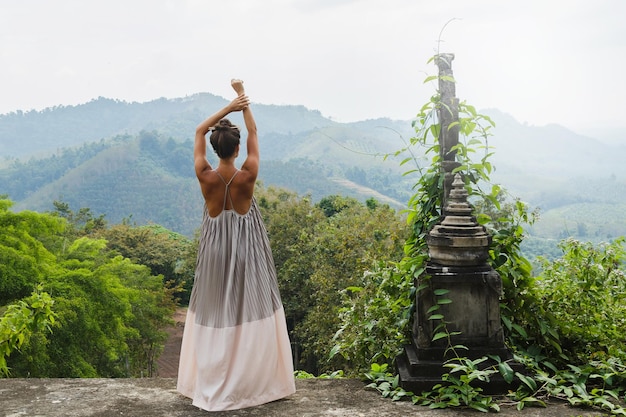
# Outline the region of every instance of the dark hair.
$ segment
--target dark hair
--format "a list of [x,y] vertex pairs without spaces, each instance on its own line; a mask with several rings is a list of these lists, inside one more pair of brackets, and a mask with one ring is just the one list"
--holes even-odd
[[210,138],[210,142],[217,156],[222,159],[231,157],[240,143],[240,133],[239,128],[231,123],[228,119],[224,118],[219,121],[217,125],[211,128],[212,132]]

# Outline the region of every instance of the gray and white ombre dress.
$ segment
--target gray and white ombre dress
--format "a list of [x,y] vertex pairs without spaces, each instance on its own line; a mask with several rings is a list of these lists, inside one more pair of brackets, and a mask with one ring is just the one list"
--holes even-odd
[[208,411],[232,410],[258,405],[282,398],[295,392],[292,358],[284,311],[278,288],[275,268],[267,234],[259,209],[254,198],[247,213],[241,214],[232,209],[226,210],[226,198],[230,198],[229,189],[232,178],[227,184],[221,176],[226,185],[223,211],[211,218],[205,204],[194,282],[185,324],[179,363],[177,391],[193,400],[193,405]]

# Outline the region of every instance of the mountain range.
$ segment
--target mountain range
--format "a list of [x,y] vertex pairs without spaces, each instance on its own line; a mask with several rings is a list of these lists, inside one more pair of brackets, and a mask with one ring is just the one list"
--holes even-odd
[[[0,191],[15,202],[15,210],[52,210],[54,200],[66,201],[74,210],[85,206],[113,223],[130,219],[140,224],[154,222],[190,237],[200,222],[202,203],[192,165],[193,137],[196,124],[228,103],[226,99],[209,93],[201,93],[182,98],[154,100],[146,103],[126,102],[101,97],[77,106],[58,106],[41,111],[15,112],[0,116]],[[534,236],[557,239],[569,235],[593,239],[608,239],[626,234],[626,165],[622,162],[626,144],[607,144],[587,135],[581,135],[559,125],[533,126],[519,123],[511,116],[495,109],[482,110],[497,124],[488,143],[493,153],[492,162],[496,168],[491,177],[511,194],[540,209],[540,219],[530,230]],[[281,187],[316,200],[331,194],[342,194],[363,200],[373,197],[398,209],[405,208],[418,174],[403,175],[410,167],[399,165],[406,155],[394,156],[397,150],[404,148],[414,134],[410,120],[375,119],[352,123],[340,123],[324,117],[320,112],[302,107],[255,104],[253,108],[258,127],[262,162],[259,179],[264,187]],[[233,114],[232,122],[243,125],[240,114]],[[428,163],[418,154],[414,162],[419,166]]]

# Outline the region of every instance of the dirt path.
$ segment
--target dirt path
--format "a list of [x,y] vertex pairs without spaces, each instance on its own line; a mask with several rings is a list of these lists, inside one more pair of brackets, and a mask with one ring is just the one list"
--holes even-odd
[[187,308],[184,308],[178,308],[174,314],[173,319],[175,323],[173,326],[167,329],[169,336],[164,346],[163,352],[157,361],[157,376],[164,378],[176,378],[178,373],[179,357],[183,331]]

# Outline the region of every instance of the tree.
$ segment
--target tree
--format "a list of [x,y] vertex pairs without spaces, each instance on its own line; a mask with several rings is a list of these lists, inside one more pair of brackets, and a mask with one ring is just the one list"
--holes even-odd
[[90,208],[80,208],[77,212],[71,211],[69,203],[58,200],[52,201],[55,209],[53,213],[67,220],[70,232],[73,236],[78,236],[87,235],[105,229],[107,224],[105,220],[105,215],[100,215],[95,217]]
[[325,217],[331,217],[352,206],[358,204],[358,201],[352,198],[345,197],[338,195],[331,195],[321,199],[317,206],[323,210]]
[[333,195],[314,205],[308,197],[300,197],[286,190],[258,187],[256,194],[268,231],[278,275],[279,284],[298,367],[316,373],[341,363],[337,357],[331,365],[327,360],[334,344],[332,338],[339,328],[338,314],[344,289],[359,282],[364,270],[368,269],[377,259],[400,259],[402,255],[402,245],[406,237],[406,228],[400,215],[386,205],[370,202],[366,206],[354,199]]
[[188,303],[192,284],[195,265],[195,252],[192,256],[189,252],[195,248],[191,240],[181,235],[170,231],[158,225],[138,226],[133,226],[127,223],[122,223],[101,231],[98,235],[107,240],[107,247],[138,264],[145,265],[149,267],[153,275],[163,275],[166,284],[183,303]]
[[310,282],[310,277],[314,262],[310,249],[316,225],[325,219],[323,213],[313,205],[309,197],[299,197],[294,193],[285,190],[271,187],[266,189],[260,185],[256,192],[258,202],[267,228],[277,272],[278,283],[287,321],[288,328],[293,345],[293,351],[296,362],[300,362],[301,346],[299,336],[295,331],[296,326],[303,321],[313,304],[313,289]]
[[[1,358],[7,358],[6,365],[13,376],[52,377],[106,377],[151,375],[154,368],[154,361],[167,335],[163,330],[175,307],[170,290],[165,289],[162,275],[153,275],[148,267],[136,264],[108,249],[106,240],[83,236],[70,241],[65,233],[68,221],[56,215],[27,212],[13,213],[8,210],[12,203],[7,200],[0,200],[0,255],[3,261],[0,271],[0,283],[7,291],[2,293],[3,303],[13,301],[0,319],[1,327],[11,324],[8,339],[0,341]],[[47,292],[26,298],[33,290],[42,286]],[[46,309],[54,303],[54,322]],[[53,333],[49,333],[45,320],[54,324]],[[46,301],[46,294],[50,295],[50,303]]]
[[0,307],[12,301],[21,299],[29,295],[48,271],[48,266],[54,262],[54,256],[49,252],[43,242],[52,243],[48,237],[55,234],[62,233],[65,228],[65,222],[50,216],[28,211],[14,213],[9,210],[13,203],[6,199],[0,199]]
[[623,237],[613,242],[595,245],[589,242],[583,242],[573,239],[564,240],[559,245],[563,256],[551,262],[545,258],[541,259],[542,272],[538,278],[539,296],[546,308],[555,318],[554,323],[561,340],[562,353],[580,363],[585,361],[590,357],[616,357],[625,360],[624,343],[626,339],[626,274],[621,268],[626,261],[626,250]]
[[296,328],[296,333],[302,341],[305,357],[314,358],[318,368],[316,372],[346,366],[338,356],[329,361],[334,344],[333,337],[340,328],[339,312],[342,305],[342,292],[348,288],[361,285],[363,273],[380,261],[399,261],[403,254],[403,246],[407,236],[407,229],[403,220],[396,212],[387,206],[381,205],[372,209],[362,204],[352,201],[345,208],[319,223],[315,228],[307,250],[312,261],[309,278],[312,291],[312,306],[305,318]]

